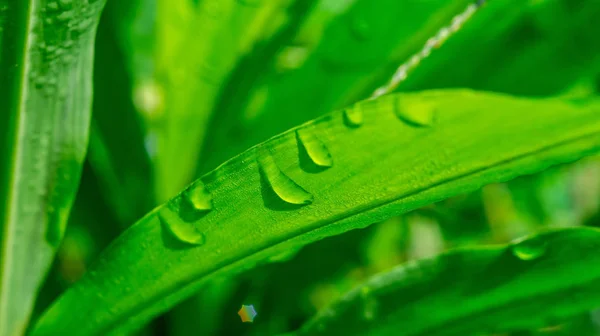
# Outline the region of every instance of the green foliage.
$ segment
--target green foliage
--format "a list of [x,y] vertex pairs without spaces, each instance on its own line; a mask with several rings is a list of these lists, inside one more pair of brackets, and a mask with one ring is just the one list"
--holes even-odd
[[[600,39],[596,31],[600,2],[589,0],[484,1],[466,0],[271,0],[108,0],[0,0],[0,258],[0,336],[43,335],[330,335],[599,335],[596,257],[600,208],[600,117]],[[243,322],[242,305],[252,305],[258,314],[251,324]]]
[[358,334],[390,335],[399,330],[405,335],[473,335],[479,332],[501,332],[532,329],[544,327],[549,320],[559,321],[582,311],[600,307],[597,289],[598,283],[598,269],[589,266],[596,263],[595,251],[600,247],[600,230],[587,228],[555,230],[506,245],[457,249],[432,259],[424,259],[414,263],[409,263],[378,275],[346,294],[304,326],[299,335]]
[[0,275],[0,335],[15,335],[24,333],[38,291],[50,266],[57,248],[62,238],[78,185],[82,165],[86,152],[92,92],[91,74],[96,26],[104,1],[63,1],[59,3],[44,1],[4,1],[0,2],[0,24],[0,146],[3,158],[0,164],[0,211],[2,222]]

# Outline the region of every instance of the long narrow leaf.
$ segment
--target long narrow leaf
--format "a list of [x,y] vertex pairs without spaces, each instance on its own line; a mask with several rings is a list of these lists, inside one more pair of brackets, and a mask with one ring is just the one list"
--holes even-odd
[[579,228],[552,231],[507,245],[458,249],[434,258],[403,265],[376,276],[345,295],[323,311],[300,330],[297,335],[388,335],[399,333],[405,336],[447,336],[472,335],[488,332],[496,333],[541,328],[555,321],[567,318],[600,307],[600,273],[596,252],[600,247],[600,231],[592,228]]
[[2,229],[0,245],[0,335],[19,335],[24,332],[36,294],[49,267],[57,246],[61,240],[78,184],[82,163],[86,150],[91,100],[91,84],[94,38],[98,17],[105,1],[88,1],[0,0],[0,13],[5,16],[0,20],[0,146],[2,158],[0,162],[0,210]]
[[537,172],[553,164],[571,161],[600,150],[600,101],[531,100],[499,95],[458,90],[389,96],[360,103],[345,111],[334,112],[284,133],[239,155],[203,177],[167,204],[152,211],[120,236],[103,254],[83,279],[63,295],[38,322],[34,335],[69,333],[73,335],[105,334],[125,330],[145,321],[192,294],[208,279],[247,270],[270,257],[326,237],[365,226],[456,194],[468,192],[488,183],[508,180],[519,175]]

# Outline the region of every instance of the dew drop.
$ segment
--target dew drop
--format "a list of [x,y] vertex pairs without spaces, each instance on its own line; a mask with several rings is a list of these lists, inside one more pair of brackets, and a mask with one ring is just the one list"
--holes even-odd
[[362,109],[359,105],[355,105],[351,107],[346,109],[343,113],[344,119],[345,124],[350,127],[360,127],[363,123],[363,113]]
[[298,129],[296,132],[297,139],[302,146],[303,146],[312,162],[318,166],[328,168],[333,165],[333,161],[332,157],[327,148],[325,144],[318,139],[310,130],[304,129]]
[[435,118],[436,106],[432,103],[424,101],[417,101],[410,99],[407,101],[401,97],[398,97],[395,102],[395,112],[398,118],[413,126],[422,127],[426,127],[432,125]]
[[512,251],[515,256],[521,260],[528,261],[537,259],[545,254],[547,246],[547,243],[541,238],[532,238],[530,239],[520,240],[512,244]]
[[212,210],[213,207],[212,202],[212,196],[206,189],[202,182],[199,181],[189,187],[183,194],[184,198],[195,211],[204,212]]
[[313,195],[306,191],[292,180],[279,169],[271,155],[270,155],[265,151],[258,154],[259,155],[257,159],[260,170],[273,192],[283,201],[290,204],[303,205],[307,205],[313,203]]
[[174,237],[180,241],[194,245],[202,245],[205,241],[205,237],[203,233],[197,229],[193,222],[185,222],[168,204],[159,210],[158,216],[162,224],[172,235]]

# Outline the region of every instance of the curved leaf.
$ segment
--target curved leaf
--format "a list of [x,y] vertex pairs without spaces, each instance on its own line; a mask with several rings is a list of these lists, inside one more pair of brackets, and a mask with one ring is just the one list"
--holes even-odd
[[549,323],[600,307],[600,294],[597,289],[600,284],[600,270],[596,251],[600,248],[600,230],[591,228],[578,228],[551,231],[507,245],[457,249],[434,258],[409,263],[375,276],[350,292],[322,311],[299,331],[297,335],[390,335],[400,331],[403,336],[447,336],[470,335],[482,332],[496,333],[545,327]]
[[22,1],[0,0],[0,92],[0,147],[2,158],[0,165],[0,212],[2,227],[0,246],[0,335],[18,335],[24,332],[36,294],[50,266],[57,246],[61,240],[79,181],[83,159],[86,151],[92,90],[91,85],[94,39],[97,21],[105,1],[54,1],[36,0]]
[[[483,184],[507,180],[521,175],[540,171],[553,164],[570,161],[600,150],[600,101],[529,100],[499,95],[458,90],[388,96],[359,103],[345,112],[337,111],[284,133],[239,155],[203,177],[167,204],[152,211],[120,236],[102,255],[94,267],[50,308],[36,326],[34,335],[60,334],[67,331],[73,335],[105,334],[134,326],[165,310],[195,292],[207,279],[243,271],[266,259],[322,238],[358,228],[448,197],[479,188]],[[333,165],[328,168],[313,164],[326,152],[331,156]],[[348,123],[350,113],[362,113],[362,123]],[[314,136],[300,143],[297,134],[307,132]],[[428,127],[421,124],[424,119],[433,121]]]

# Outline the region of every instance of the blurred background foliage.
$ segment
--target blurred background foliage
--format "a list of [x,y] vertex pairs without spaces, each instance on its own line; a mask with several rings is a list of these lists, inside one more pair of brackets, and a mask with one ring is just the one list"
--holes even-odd
[[[108,1],[100,23],[96,44],[93,117],[87,161],[69,225],[51,273],[35,306],[37,315],[67,287],[78,279],[103,248],[131,223],[158,204],[173,196],[191,181],[241,151],[299,123],[364,98],[390,77],[391,73],[457,12],[457,2],[436,1],[358,0],[150,0]],[[503,243],[545,227],[600,226],[600,158],[594,157],[506,183],[485,186],[481,190],[447,200],[363,229],[332,237],[278,257],[278,261],[232,279],[220,279],[140,331],[140,335],[269,335],[294,330],[321,308],[369,276],[403,262],[431,256],[453,247],[485,243]],[[567,96],[575,98],[600,94],[600,37],[596,23],[600,13],[600,0],[497,0],[488,2],[466,25],[420,64],[396,90],[412,91],[436,88],[464,87],[527,96]],[[510,335],[600,335],[600,312],[592,312],[536,330],[523,330]],[[241,304],[253,304],[259,314],[253,324],[242,323],[237,313]]]

